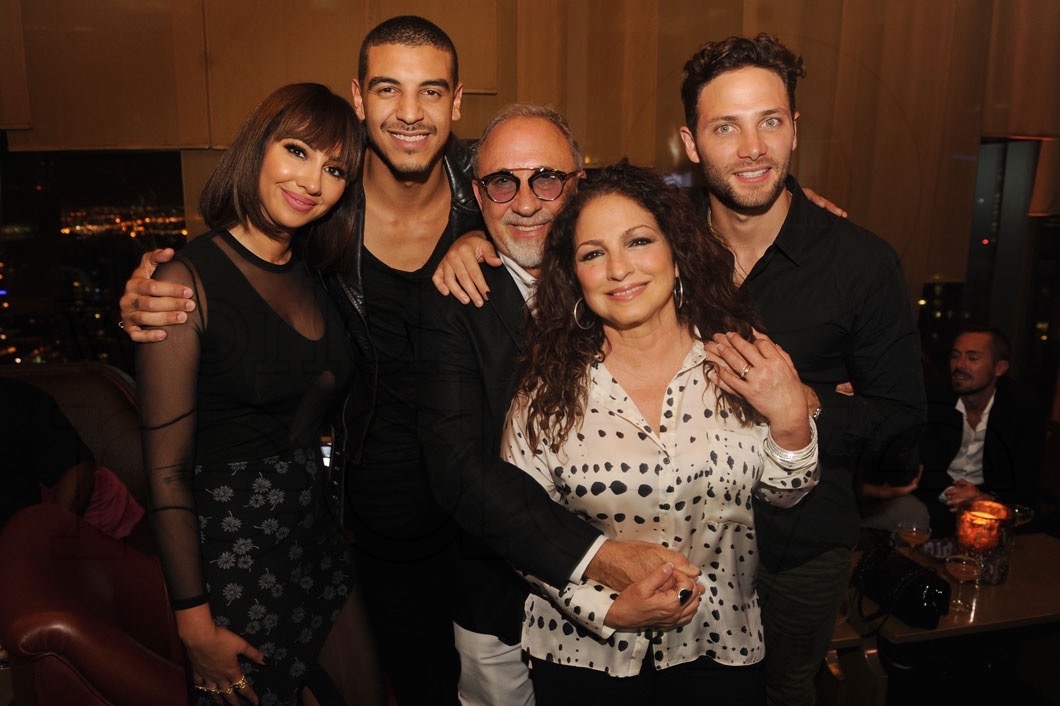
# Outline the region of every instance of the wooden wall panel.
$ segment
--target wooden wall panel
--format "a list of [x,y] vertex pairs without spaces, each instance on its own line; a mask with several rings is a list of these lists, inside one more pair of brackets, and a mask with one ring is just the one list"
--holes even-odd
[[648,0],[587,0],[569,4],[566,16],[568,37],[567,56],[567,97],[566,114],[580,142],[587,165],[608,164],[624,157],[641,164],[652,164],[654,160],[658,31],[657,3]]
[[20,4],[19,0],[0,0],[0,129],[17,128],[29,128],[31,117]]
[[744,0],[717,0],[707,3],[697,0],[661,0],[659,7],[658,71],[656,81],[655,99],[656,109],[654,147],[654,163],[660,171],[688,180],[696,178],[699,168],[687,160],[678,131],[685,122],[680,93],[684,63],[705,43],[741,33]]
[[964,279],[970,240],[981,134],[973,117],[982,114],[984,103],[984,79],[989,69],[989,57],[984,55],[981,43],[990,33],[989,2],[976,2],[972,8],[966,3],[954,14],[954,30],[947,59],[947,92],[940,97],[943,111],[938,137],[938,168],[932,184],[933,191],[924,205],[923,227],[918,228],[917,237],[923,252],[919,281],[960,281]]
[[270,92],[287,83],[306,81],[323,83],[350,100],[351,82],[357,71],[357,52],[368,27],[364,0],[336,0],[326,3],[303,3],[294,11],[287,0],[205,0],[204,24],[209,60],[208,71],[210,106],[211,147],[221,148],[227,145],[251,109]]
[[514,46],[517,59],[517,79],[516,101],[551,105],[562,112],[567,102],[567,86],[565,78],[567,70],[568,40],[567,32],[557,27],[556,18],[564,16],[567,4],[564,0],[517,0],[517,33]]
[[912,296],[917,297],[926,279],[962,279],[965,268],[979,140],[977,127],[986,68],[983,57],[976,58],[974,50],[988,39],[990,1],[926,3],[904,0],[880,6],[869,2],[847,3],[844,15],[845,33],[842,54],[857,59],[858,77],[841,81],[853,95],[853,122],[837,111],[835,122],[840,132],[850,131],[850,217],[890,241],[902,257]]
[[1060,3],[1055,0],[995,0],[989,52],[989,70],[986,82],[986,98],[982,124],[983,134],[995,136],[1060,136],[1060,92],[1057,88],[1060,71]]
[[149,3],[130,3],[123,0],[35,0],[21,3],[30,104],[33,120],[30,130],[8,130],[9,144],[15,150],[39,149],[166,148],[207,145],[208,140],[201,0],[159,0]]

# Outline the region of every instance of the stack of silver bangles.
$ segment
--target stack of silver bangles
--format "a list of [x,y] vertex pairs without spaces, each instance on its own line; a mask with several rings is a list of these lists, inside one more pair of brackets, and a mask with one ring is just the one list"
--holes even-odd
[[813,419],[809,418],[811,437],[809,444],[802,449],[791,451],[779,447],[773,439],[771,433],[767,434],[764,445],[764,452],[782,467],[795,467],[802,464],[813,456],[817,450],[817,432],[816,425]]

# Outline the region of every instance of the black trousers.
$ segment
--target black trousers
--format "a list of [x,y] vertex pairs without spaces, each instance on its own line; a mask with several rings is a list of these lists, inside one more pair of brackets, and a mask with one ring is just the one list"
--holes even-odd
[[453,597],[448,593],[454,582],[449,575],[454,564],[446,553],[409,561],[383,559],[373,552],[355,551],[358,577],[375,640],[380,663],[398,703],[402,706],[456,706],[459,660],[454,644],[451,610]]
[[531,670],[537,706],[582,706],[595,703],[610,706],[635,706],[713,703],[728,706],[765,706],[765,676],[763,663],[739,667],[721,665],[706,656],[697,660],[656,671],[648,659],[638,676],[618,678],[593,669],[563,665],[531,658]]

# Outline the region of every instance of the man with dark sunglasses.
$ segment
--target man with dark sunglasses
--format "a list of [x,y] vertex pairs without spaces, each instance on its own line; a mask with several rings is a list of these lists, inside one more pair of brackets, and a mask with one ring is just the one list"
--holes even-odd
[[[408,335],[430,319],[424,309],[426,297],[437,298],[428,278],[457,235],[482,226],[475,199],[489,212],[492,203],[511,213],[501,219],[515,246],[543,224],[541,215],[518,215],[526,192],[552,193],[559,180],[558,199],[578,168],[565,175],[545,175],[506,161],[510,179],[535,179],[530,190],[517,187],[504,205],[482,196],[488,187],[471,179],[469,153],[450,131],[459,116],[462,91],[454,46],[442,29],[419,17],[396,17],[372,29],[362,45],[358,78],[353,85],[353,104],[365,125],[368,142],[361,179],[360,219],[352,236],[352,265],[325,278],[358,348],[361,375],[344,411],[332,455],[332,479],[345,503],[344,525],[355,534],[359,577],[385,670],[401,706],[454,704],[458,690],[451,613],[475,601],[485,605],[494,599],[489,593],[463,591],[465,558],[483,556],[482,550],[465,548],[458,526],[485,542],[512,563],[560,585],[582,574],[620,590],[667,561],[692,571],[684,557],[652,544],[604,542],[599,532],[565,511],[559,513],[548,495],[520,469],[502,466],[485,475],[478,466],[451,462],[435,473],[425,462],[439,459],[417,439],[418,417],[414,349]],[[164,329],[147,327],[185,323],[192,295],[186,288],[149,279],[156,265],[173,254],[147,253],[122,297],[123,325],[134,340],[145,343],[164,339]],[[435,432],[441,436],[447,422],[438,418]],[[489,189],[503,199],[507,190],[495,185]],[[490,451],[499,459],[499,440]]]
[[[487,228],[503,266],[483,273],[490,285],[491,299],[481,308],[465,306],[451,297],[442,297],[428,284],[422,302],[424,327],[413,337],[417,353],[419,430],[428,472],[441,505],[461,517],[459,505],[476,499],[458,484],[474,479],[486,484],[514,469],[499,458],[500,432],[513,395],[515,362],[521,347],[520,325],[533,294],[547,236],[553,221],[583,176],[581,153],[565,119],[551,108],[517,103],[501,110],[487,126],[475,152],[473,188]],[[465,536],[460,592],[454,613],[456,642],[461,658],[460,696],[462,704],[527,706],[533,703],[533,690],[519,644],[526,586],[501,558]],[[695,574],[683,559],[646,544],[643,574],[667,562]],[[587,553],[568,577],[577,582],[586,566],[593,575],[615,543],[598,540],[601,554]],[[664,590],[696,590],[690,578],[677,570],[665,583]],[[542,525],[539,540],[545,550],[565,551],[569,548],[553,544],[558,536]],[[626,587],[627,579],[613,575],[605,581],[614,587]]]

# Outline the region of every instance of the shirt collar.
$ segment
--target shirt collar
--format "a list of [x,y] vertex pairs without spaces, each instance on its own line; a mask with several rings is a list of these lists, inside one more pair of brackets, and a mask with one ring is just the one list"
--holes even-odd
[[[701,340],[698,328],[695,328],[693,338],[693,344],[684,358],[680,369],[676,375],[680,375],[695,367],[702,366],[706,358],[705,343]],[[604,395],[615,396],[613,389],[615,382],[609,371],[605,373],[602,372],[600,363],[594,361],[590,366],[590,377],[594,388],[601,389]],[[602,363],[606,370],[606,360]]]
[[516,285],[523,297],[524,301],[530,303],[536,289],[537,281],[535,277],[529,273],[507,255],[499,253],[499,256],[504,266],[512,276]]
[[[987,421],[996,397],[996,387],[984,408],[982,415],[981,414],[980,429],[984,426]],[[962,417],[967,418],[967,411],[962,398],[958,396],[954,407],[961,413]]]
[[[824,211],[810,202],[793,176],[789,175],[785,182],[785,188],[792,196],[789,210],[781,229],[767,253],[773,248],[796,265],[803,259],[808,248],[813,243],[812,234],[817,220]],[[692,200],[698,211],[707,219],[709,212],[709,196],[704,188],[699,188],[692,191]]]
[[797,266],[804,257],[807,249],[811,243],[811,239],[814,228],[812,224],[815,219],[813,210],[818,208],[808,200],[795,178],[789,175],[786,180],[785,187],[791,195],[791,202],[787,215],[779,233],[771,246]]

